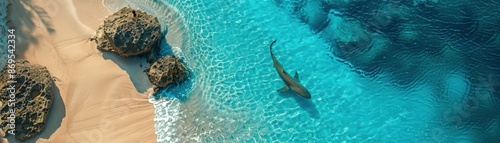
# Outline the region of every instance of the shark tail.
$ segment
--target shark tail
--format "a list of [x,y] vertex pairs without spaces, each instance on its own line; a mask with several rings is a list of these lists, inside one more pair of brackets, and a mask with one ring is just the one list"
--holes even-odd
[[274,56],[272,52],[272,47],[274,44],[274,42],[275,44],[277,40],[275,40],[271,43],[270,48],[270,52],[271,56]]

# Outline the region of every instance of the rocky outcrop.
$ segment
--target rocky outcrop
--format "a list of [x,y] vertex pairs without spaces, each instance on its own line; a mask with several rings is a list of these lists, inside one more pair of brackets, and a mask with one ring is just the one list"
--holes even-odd
[[[16,60],[16,70],[15,77],[9,77],[8,69],[4,69],[0,78],[0,86],[1,116],[1,126],[4,131],[12,130],[9,124],[12,120],[11,116],[15,115],[15,138],[22,141],[33,137],[39,133],[44,129],[46,120],[49,114],[49,112],[54,96],[54,82],[49,72],[45,67],[38,65],[34,65],[25,60]],[[15,109],[14,115],[10,113],[11,109]],[[13,91],[11,86],[15,86]],[[15,96],[11,96],[13,92]],[[13,83],[10,81],[16,81]]]
[[0,131],[0,143],[9,143],[9,141],[5,138],[4,138],[6,134],[5,133],[1,128]]
[[176,56],[166,56],[159,59],[151,65],[147,74],[152,84],[160,88],[163,88],[168,86],[171,85],[180,83],[186,80],[188,76],[188,72],[187,69]]
[[98,50],[114,52],[119,54],[124,57],[139,55],[143,54],[148,52],[155,47],[159,46],[161,35],[161,25],[156,17],[148,14],[139,10],[134,10],[130,8],[126,7],[111,15],[106,18],[103,25],[100,26],[97,31],[95,36],[90,39],[96,41]]

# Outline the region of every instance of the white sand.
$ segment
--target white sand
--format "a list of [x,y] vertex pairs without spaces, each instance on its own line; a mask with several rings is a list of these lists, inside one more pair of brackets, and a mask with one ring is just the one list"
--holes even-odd
[[110,143],[119,142],[143,143],[156,142],[157,137],[154,131],[154,109],[152,104],[148,102],[148,95],[152,90],[149,86],[144,93],[139,93],[135,87],[126,71],[119,67],[118,64],[130,65],[132,63],[124,63],[118,58],[113,61],[104,59],[101,52],[96,49],[95,43],[89,40],[106,15],[111,14],[102,4],[100,0],[56,0],[44,1],[18,0],[13,2],[9,15],[16,30],[17,46],[16,45],[18,57],[26,58],[31,63],[46,66],[54,78],[64,103],[66,114],[62,121],[61,125],[49,139],[41,139],[36,142],[70,143],[75,142]]

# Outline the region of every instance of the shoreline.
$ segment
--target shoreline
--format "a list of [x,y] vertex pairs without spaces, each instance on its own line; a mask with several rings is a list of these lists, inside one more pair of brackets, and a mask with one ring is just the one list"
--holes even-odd
[[[25,59],[34,64],[38,64],[46,67],[54,78],[60,94],[56,95],[43,131],[36,136],[41,136],[51,128],[58,128],[48,139],[39,138],[36,142],[146,142],[157,142],[154,125],[154,106],[149,101],[149,95],[152,91],[151,86],[147,85],[139,88],[145,92],[139,93],[132,81],[133,75],[129,75],[128,71],[140,70],[138,60],[125,60],[120,58],[106,59],[101,52],[96,49],[96,44],[89,39],[107,15],[111,14],[101,0],[78,1],[74,0],[58,0],[42,2],[38,1],[23,0],[19,1],[13,1],[8,14],[11,21],[9,25],[17,31],[18,44],[16,53],[19,58]],[[48,120],[55,114],[63,117],[60,126]],[[61,112],[57,104],[57,96],[61,97],[65,112]],[[124,68],[119,65],[129,65]],[[138,64],[128,63],[132,61]],[[148,78],[144,76],[139,78]]]

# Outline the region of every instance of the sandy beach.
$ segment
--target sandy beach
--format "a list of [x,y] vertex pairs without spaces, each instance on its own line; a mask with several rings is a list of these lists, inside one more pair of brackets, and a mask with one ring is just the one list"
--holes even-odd
[[[64,143],[81,142],[104,143],[118,142],[145,143],[156,142],[157,137],[154,131],[154,107],[148,100],[148,96],[152,89],[150,83],[143,86],[141,90],[137,89],[128,73],[134,73],[141,74],[142,69],[138,67],[142,59],[126,60],[119,57],[111,59],[103,59],[103,53],[96,49],[96,44],[89,39],[107,15],[112,14],[102,4],[101,0],[59,0],[43,1],[21,0],[13,1],[9,11],[10,27],[16,29],[17,45],[17,58],[27,59],[31,63],[46,66],[49,71],[54,78],[65,108],[65,114],[60,125],[48,123],[45,128],[49,126],[58,126],[57,130],[47,139],[40,139],[36,142],[51,143]],[[49,114],[64,114],[62,113],[52,112]],[[147,78],[145,75],[140,77]]]

